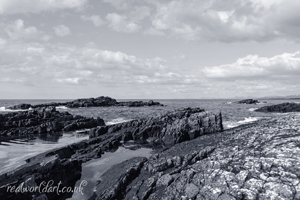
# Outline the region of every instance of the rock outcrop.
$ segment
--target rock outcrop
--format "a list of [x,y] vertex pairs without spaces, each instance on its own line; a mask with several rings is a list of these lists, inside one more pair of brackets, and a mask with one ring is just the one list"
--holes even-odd
[[277,112],[281,113],[292,112],[300,112],[300,104],[294,103],[290,103],[286,102],[288,103],[276,104],[278,105],[265,106],[260,108],[254,111],[258,112]]
[[[82,166],[80,161],[76,160],[72,160],[60,159],[58,155],[53,155],[38,161],[27,163],[17,170],[5,174],[0,176],[0,199],[6,200],[10,199],[19,200],[27,200],[50,199],[64,200],[72,197],[72,192],[65,192],[59,191],[64,188],[68,188],[72,189],[75,185],[77,180],[80,179],[81,175]],[[58,189],[53,188],[59,185]]]
[[[120,180],[122,187],[119,191],[114,183],[108,184],[106,188],[101,181],[96,186],[96,190],[100,189],[110,191],[105,193],[97,192],[89,199],[106,200],[110,200],[115,199],[106,194],[115,194],[117,191],[122,196],[116,199],[132,200],[131,199],[163,200],[180,199],[184,200],[221,199],[236,200],[249,199],[282,199],[289,200],[300,199],[300,163],[299,158],[300,152],[299,129],[300,116],[295,114],[293,115],[278,116],[274,119],[262,120],[251,125],[246,125],[223,132],[206,135],[193,140],[177,144],[166,150],[155,154],[143,163],[143,167],[136,173],[132,181],[122,184],[121,178],[135,166],[139,164],[138,160],[119,164],[122,168],[118,176],[114,175],[115,179]],[[117,168],[112,168],[99,178],[107,181],[113,172],[118,172]]]
[[[115,199],[124,200],[140,199],[147,200],[163,200],[180,199],[184,200],[221,199],[236,200],[249,199],[280,199],[289,200],[300,199],[300,142],[299,138],[300,128],[300,116],[297,112],[286,115],[277,115],[270,119],[262,119],[252,124],[248,124],[220,132],[211,133],[191,140],[178,143],[170,147],[159,150],[149,158],[134,158],[118,164],[106,171],[97,181],[95,193],[88,199],[107,200]],[[44,153],[27,160],[27,164],[18,169],[0,176],[0,199],[30,199],[28,193],[7,194],[7,187],[25,185],[37,185],[42,180],[47,182],[50,178],[57,181],[63,178],[65,187],[74,185],[74,179],[78,178],[80,167],[79,163],[85,162],[94,158],[99,158],[103,152],[117,147],[119,142],[127,135],[121,131],[131,124],[124,123],[120,126],[107,126],[108,131],[101,134],[102,129],[94,129],[99,136],[58,149]],[[203,111],[194,109],[186,109],[166,115],[172,125],[173,118],[178,118],[178,122],[184,119],[188,124]],[[61,196],[54,193],[38,193],[33,195],[50,199],[60,199]],[[134,121],[143,127],[144,121]],[[152,119],[148,119],[149,123],[159,123]],[[63,199],[70,197],[65,195]],[[96,134],[93,130],[92,135]]]
[[242,104],[256,104],[260,102],[258,100],[250,99],[244,99],[246,100],[241,100],[233,103]]
[[[46,196],[50,199],[64,199],[68,198],[73,194],[69,193],[63,195],[52,192],[48,193],[44,192],[40,192],[10,193],[7,188],[16,188],[21,185],[29,184],[34,186],[39,185],[43,181],[47,182],[53,180],[56,186],[60,179],[64,181],[61,185],[74,188],[76,182],[80,177],[81,164],[95,158],[99,158],[105,152],[116,148],[120,145],[121,141],[135,139],[143,142],[151,138],[165,144],[172,144],[195,138],[199,135],[201,135],[223,130],[221,114],[217,115],[205,112],[203,109],[194,109],[188,108],[168,113],[168,114],[141,120],[135,120],[116,125],[98,127],[91,130],[91,139],[79,142],[57,149],[42,153],[26,160],[26,164],[13,171],[0,175],[0,199],[30,199],[30,195],[34,195],[41,198]],[[127,195],[125,188],[137,178],[144,167],[147,167],[147,171],[155,171],[156,167],[160,170],[166,169],[164,161],[158,165],[152,162],[147,162],[147,158],[134,158],[114,167],[115,171],[105,173],[106,178],[98,182],[97,187],[101,189],[91,198],[95,198],[99,199],[103,198],[116,199],[124,197]],[[169,176],[161,180],[161,184],[170,183]],[[198,159],[207,156],[204,152],[194,156]],[[180,167],[182,163],[189,162],[189,156],[186,161],[180,162]],[[207,149],[207,153],[213,150]],[[166,167],[172,167],[168,163]],[[173,161],[177,163],[177,158]]]
[[158,102],[153,102],[155,101],[151,100],[147,102],[139,101],[134,101],[122,102],[118,102],[117,101],[116,106],[123,106],[134,107],[149,106],[164,106]]
[[155,117],[143,119],[135,120],[123,123],[92,129],[90,131],[90,139],[107,133],[121,135],[123,141],[130,140],[137,140],[145,142],[163,143],[163,145],[167,146],[171,146],[177,143],[188,140],[193,139],[201,135],[217,132],[223,130],[221,112],[217,115],[209,112],[205,112],[204,109],[199,108],[195,109],[188,108],[186,109],[179,110]]
[[7,108],[14,110],[22,109],[37,108],[42,107],[65,106],[69,108],[88,107],[98,107],[119,106],[137,107],[144,106],[164,106],[158,102],[154,102],[153,100],[147,101],[149,102],[138,101],[118,102],[114,99],[109,97],[99,96],[101,97],[93,98],[89,98],[77,99],[73,101],[60,103],[54,102],[50,103],[33,105],[29,104],[21,104],[9,107]]
[[56,111],[56,107],[42,107],[26,111],[18,112],[14,112],[0,115],[0,141],[17,137],[30,137],[31,135],[51,133],[54,133],[62,131],[71,131],[79,129],[87,128],[91,128],[105,125],[103,119],[99,118],[96,119],[92,118],[88,118],[81,116],[74,116],[66,112],[62,112]]

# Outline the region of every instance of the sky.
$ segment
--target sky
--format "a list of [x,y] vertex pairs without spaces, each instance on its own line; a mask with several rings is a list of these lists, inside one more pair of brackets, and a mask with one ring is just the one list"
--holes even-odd
[[106,96],[118,99],[185,99],[252,97],[299,95],[300,78],[300,1],[289,0],[133,0],[0,0],[0,99],[69,99]]

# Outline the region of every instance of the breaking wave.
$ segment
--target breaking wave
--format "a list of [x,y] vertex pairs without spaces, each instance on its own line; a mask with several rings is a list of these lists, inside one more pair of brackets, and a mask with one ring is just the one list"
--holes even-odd
[[131,119],[117,118],[115,119],[114,119],[108,122],[106,122],[106,125],[110,125],[126,122],[131,120]]
[[258,109],[259,108],[250,108],[249,111],[253,112],[254,111]]
[[246,118],[243,120],[236,122],[223,122],[224,129],[228,129],[233,128],[239,126],[243,124],[247,124],[258,120],[258,118],[254,117],[250,117]]
[[64,106],[56,106],[56,109],[68,109],[68,107]]
[[[18,111],[25,111],[28,110],[28,109],[24,109],[24,110],[11,110],[11,109],[6,109],[5,107],[0,107],[0,112],[18,112]],[[30,110],[30,109],[29,109]]]

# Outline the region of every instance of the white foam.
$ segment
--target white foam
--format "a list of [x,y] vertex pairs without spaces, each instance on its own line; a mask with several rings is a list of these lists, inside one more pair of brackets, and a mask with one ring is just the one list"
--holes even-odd
[[245,120],[240,121],[236,122],[240,124],[245,124],[251,122],[257,121],[258,119],[259,118],[251,117],[247,117],[249,118],[245,118]]
[[226,102],[226,104],[232,104],[232,102]]
[[223,125],[224,129],[228,129],[233,128],[239,126],[243,124],[247,124],[258,120],[258,118],[253,117],[249,117],[247,118],[246,118],[243,120],[236,122],[223,122]]
[[250,108],[249,111],[253,112],[254,111],[258,109],[259,108]]
[[68,109],[68,107],[64,106],[56,106],[56,109]]
[[4,107],[0,107],[0,112],[16,112],[21,111],[25,111],[28,109],[20,110],[15,110],[7,109]]
[[108,122],[106,122],[106,125],[110,125],[126,122],[131,120],[131,119],[117,118],[115,119],[114,119]]

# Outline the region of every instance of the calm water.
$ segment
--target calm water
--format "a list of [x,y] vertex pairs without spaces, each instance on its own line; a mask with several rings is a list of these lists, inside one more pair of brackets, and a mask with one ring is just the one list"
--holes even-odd
[[84,200],[89,198],[93,193],[96,182],[98,181],[103,173],[112,166],[129,159],[135,157],[150,157],[151,153],[151,149],[145,148],[141,148],[137,150],[133,150],[127,149],[123,147],[119,147],[116,152],[108,152],[102,155],[102,157],[98,159],[94,159],[83,164],[82,167],[81,179],[77,181],[75,187],[79,187],[82,182],[86,181],[87,185],[83,188],[83,194],[75,192],[70,200]]
[[[211,111],[217,113],[222,112],[224,128],[229,128],[254,121],[260,118],[271,117],[277,114],[253,112],[254,110],[262,106],[286,102],[286,100],[263,100],[269,103],[254,105],[234,104],[226,103],[236,101],[231,99],[213,99],[211,100],[155,100],[167,106],[147,107],[102,107],[80,108],[69,109],[64,107],[56,109],[60,111],[67,111],[72,114],[77,115],[82,115],[88,117],[98,117],[103,118],[106,124],[112,124],[130,120],[142,118],[164,113],[180,108],[187,107],[199,107],[203,108],[207,111]],[[49,150],[67,145],[71,143],[80,141],[88,138],[87,136],[79,137],[73,133],[69,133],[55,138],[40,138],[30,141],[23,141],[17,140],[0,144],[0,174],[9,170],[11,170],[24,163],[24,160],[39,153]],[[10,112],[6,107],[22,103],[37,104],[53,102],[65,102],[71,100],[0,100],[0,114],[3,113]],[[123,99],[117,101],[128,101]]]

